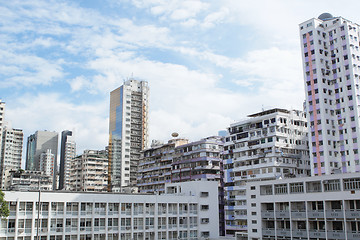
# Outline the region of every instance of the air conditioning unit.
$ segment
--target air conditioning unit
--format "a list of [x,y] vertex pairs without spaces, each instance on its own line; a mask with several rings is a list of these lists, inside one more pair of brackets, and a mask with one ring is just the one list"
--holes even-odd
[[20,234],[24,232],[24,229],[19,229],[18,231]]

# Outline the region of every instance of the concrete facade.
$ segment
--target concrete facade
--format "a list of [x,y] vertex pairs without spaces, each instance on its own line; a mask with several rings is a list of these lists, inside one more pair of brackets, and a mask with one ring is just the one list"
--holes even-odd
[[249,214],[248,209],[246,185],[247,181],[260,181],[310,175],[310,171],[307,136],[307,125],[305,115],[302,111],[279,109],[272,109],[250,115],[248,119],[235,123],[231,124],[228,130],[230,134],[225,138],[224,149],[224,162],[225,218],[226,235],[235,235],[236,232],[247,232],[247,227]]
[[70,173],[70,184],[69,189],[72,191],[99,192],[107,191],[108,183],[108,157],[106,151],[90,150],[85,150],[83,154],[78,156],[71,160]]
[[298,178],[286,179],[262,182],[251,182],[247,183],[246,188],[249,193],[246,197],[249,204],[249,212],[248,239],[252,240],[289,239],[344,239],[351,240],[360,239],[360,178],[358,174],[350,174],[325,175],[313,177]]
[[[9,202],[10,216],[1,222],[0,238],[13,238],[18,240],[35,239],[37,232],[42,239],[68,239],[72,240],[89,239],[113,240],[118,239],[190,239],[194,240],[201,239],[219,239],[217,214],[218,210],[217,191],[217,182],[198,181],[194,182],[172,184],[166,185],[166,191],[163,195],[141,194],[106,193],[40,192],[12,192],[5,192],[5,199]],[[36,224],[38,216],[37,207],[40,195],[41,206],[39,218],[40,224],[38,229]]]

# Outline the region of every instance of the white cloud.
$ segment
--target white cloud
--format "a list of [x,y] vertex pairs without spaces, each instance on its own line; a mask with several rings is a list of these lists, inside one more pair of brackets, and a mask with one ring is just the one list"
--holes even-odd
[[1,67],[7,71],[1,73],[5,75],[3,82],[2,87],[16,86],[21,85],[29,86],[33,84],[48,84],[51,82],[58,80],[64,76],[64,74],[61,65],[63,63],[61,59],[55,61],[51,61],[34,55],[17,54],[9,51],[5,51],[0,49],[0,63],[4,66]]
[[208,28],[215,26],[215,25],[220,23],[226,19],[230,13],[229,9],[226,7],[222,7],[220,10],[209,14],[209,15],[206,16],[202,24],[203,27]]
[[152,14],[160,18],[161,20],[166,21],[171,20],[169,21],[179,22],[180,24],[187,25],[182,23],[189,22],[190,20],[194,21],[200,15],[209,8],[209,4],[203,1],[197,0],[170,0],[166,1],[150,0],[134,0],[133,3],[136,7],[141,8],[149,9]]
[[84,89],[88,88],[88,84],[89,84],[88,80],[83,76],[78,76],[71,80],[69,80],[70,88],[71,86],[71,91],[74,92]]

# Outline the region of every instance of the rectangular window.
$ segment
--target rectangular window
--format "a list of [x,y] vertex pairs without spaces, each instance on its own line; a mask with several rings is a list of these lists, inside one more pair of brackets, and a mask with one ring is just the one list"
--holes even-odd
[[304,184],[301,182],[297,182],[299,183],[290,183],[290,193],[303,193],[304,191]]
[[340,180],[338,179],[334,179],[332,180],[325,180],[323,181],[324,189],[325,192],[338,191],[340,191]]
[[274,185],[275,191],[275,195],[285,194],[289,193],[288,192],[287,184],[276,184]]
[[343,180],[344,190],[356,190],[360,189],[360,178],[352,178],[350,179],[345,179]]

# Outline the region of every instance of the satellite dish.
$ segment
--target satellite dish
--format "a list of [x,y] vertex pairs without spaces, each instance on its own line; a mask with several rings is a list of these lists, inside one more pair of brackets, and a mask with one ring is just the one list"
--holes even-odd
[[179,136],[179,134],[175,132],[171,134],[172,138],[173,136],[174,138]]

